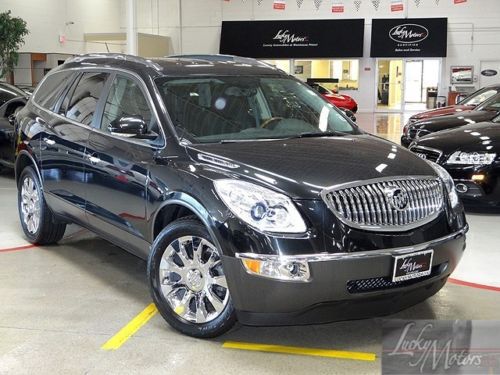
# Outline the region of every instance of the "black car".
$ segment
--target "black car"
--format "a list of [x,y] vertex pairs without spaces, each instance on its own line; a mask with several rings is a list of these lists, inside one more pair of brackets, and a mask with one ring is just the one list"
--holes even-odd
[[453,178],[459,195],[466,204],[486,206],[500,206],[500,117],[496,117],[493,121],[469,125],[436,133],[428,136],[424,136],[410,146],[410,150],[416,153],[422,158],[436,162],[443,166]]
[[500,114],[500,94],[496,94],[473,110],[447,116],[442,116],[406,124],[403,130],[403,134],[401,138],[401,144],[407,148],[412,142],[420,137],[443,130],[459,127],[465,125],[488,121],[493,119]]
[[15,139],[14,116],[26,103],[27,94],[17,87],[4,82],[0,82],[0,168],[6,168],[11,169],[14,167],[15,157]]
[[468,225],[450,177],[443,169],[394,144],[365,133],[311,88],[281,71],[254,60],[233,58],[226,61],[179,58],[145,60],[130,56],[105,54],[76,57],[50,72],[16,118],[19,139],[16,166],[20,219],[25,234],[32,243],[51,244],[62,238],[67,223],[77,223],[148,261],[148,276],[153,300],[164,318],[177,330],[196,337],[213,337],[230,329],[237,320],[248,325],[282,325],[326,322],[388,314],[421,302],[441,289],[463,254]]

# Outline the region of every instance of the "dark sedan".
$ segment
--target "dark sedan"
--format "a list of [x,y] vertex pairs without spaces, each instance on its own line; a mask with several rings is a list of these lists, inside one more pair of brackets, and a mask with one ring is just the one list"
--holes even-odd
[[0,168],[4,167],[10,169],[14,168],[15,152],[15,134],[13,122],[14,118],[13,117],[26,103],[26,93],[17,87],[4,82],[0,82]]
[[410,146],[410,150],[425,159],[435,161],[445,168],[454,179],[456,188],[464,203],[484,204],[490,206],[499,206],[500,202],[500,116],[490,122],[478,123],[444,131],[423,137]]
[[453,115],[436,117],[426,120],[419,121],[405,125],[401,139],[401,144],[407,148],[412,142],[420,137],[439,131],[462,126],[491,120],[500,114],[500,94],[496,94],[496,95],[474,109],[474,110]]

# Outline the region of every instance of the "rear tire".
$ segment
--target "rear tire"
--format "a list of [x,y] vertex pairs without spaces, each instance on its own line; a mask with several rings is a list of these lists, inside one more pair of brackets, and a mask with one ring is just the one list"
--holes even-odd
[[163,317],[172,327],[184,334],[198,338],[209,338],[216,337],[230,330],[236,322],[236,315],[232,302],[222,266],[221,258],[222,252],[215,246],[209,233],[203,224],[194,217],[184,217],[173,222],[164,228],[160,233],[153,244],[148,261],[148,277],[150,285],[150,291],[155,304]]
[[32,167],[26,167],[21,173],[18,184],[18,210],[22,228],[30,243],[41,245],[47,245],[57,243],[63,236],[67,225],[57,220],[46,204],[40,182],[38,176]]

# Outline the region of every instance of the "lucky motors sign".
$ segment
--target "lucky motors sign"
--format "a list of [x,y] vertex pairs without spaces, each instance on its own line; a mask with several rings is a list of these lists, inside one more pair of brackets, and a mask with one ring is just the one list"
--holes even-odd
[[221,34],[220,53],[258,58],[313,58],[362,57],[363,53],[364,19],[348,19],[346,20],[297,20],[275,21],[223,21]]
[[374,19],[372,25],[371,52],[371,57],[446,57],[447,49],[447,18],[429,18],[425,19]]

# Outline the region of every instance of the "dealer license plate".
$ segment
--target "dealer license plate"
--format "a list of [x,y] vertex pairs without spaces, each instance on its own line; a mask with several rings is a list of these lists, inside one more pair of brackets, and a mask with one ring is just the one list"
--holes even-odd
[[392,281],[397,282],[418,278],[430,275],[432,266],[433,249],[397,256],[394,257],[394,265]]

